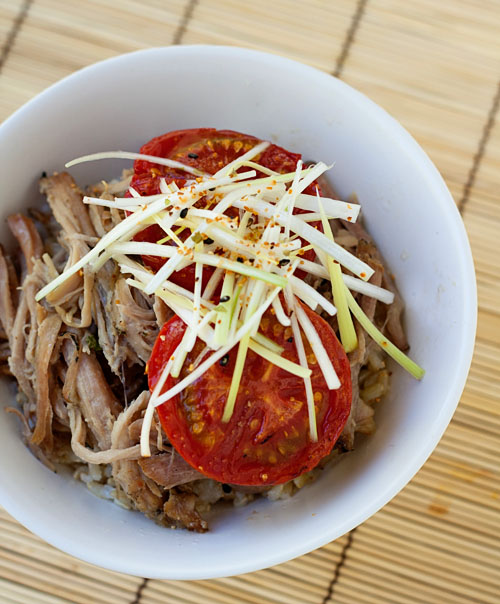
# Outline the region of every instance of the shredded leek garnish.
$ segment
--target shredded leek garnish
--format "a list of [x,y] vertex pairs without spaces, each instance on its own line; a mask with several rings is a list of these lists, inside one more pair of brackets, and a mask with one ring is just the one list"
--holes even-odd
[[[320,162],[304,169],[300,160],[295,171],[283,175],[259,165],[258,156],[271,144],[263,141],[212,175],[175,161],[154,156],[119,151],[99,153],[74,159],[67,167],[87,161],[109,158],[141,160],[186,171],[189,181],[181,188],[160,178],[160,194],[142,196],[130,186],[130,197],[110,200],[85,196],[84,203],[117,209],[125,213],[123,220],[101,238],[85,256],[59,274],[52,270],[53,280],[37,293],[37,302],[49,295],[69,278],[85,267],[98,272],[108,260],[114,260],[130,285],[159,298],[186,323],[187,328],[172,358],[166,365],[152,394],[144,418],[141,435],[141,454],[150,456],[149,433],[155,408],[185,389],[232,349],[237,348],[236,360],[223,415],[223,422],[232,418],[249,349],[276,366],[302,379],[308,411],[310,440],[317,440],[316,413],[311,378],[303,338],[307,340],[330,390],[341,386],[319,334],[300,303],[337,317],[341,342],[347,353],[357,348],[357,338],[351,313],[370,336],[393,358],[415,378],[422,379],[425,371],[393,345],[369,320],[351,294],[351,290],[391,305],[395,294],[368,282],[374,270],[335,241],[329,221],[338,218],[353,222],[358,219],[360,205],[303,192],[330,167]],[[259,331],[261,319],[271,306],[279,324],[292,330],[299,363],[295,363],[282,356],[284,348]],[[166,392],[162,392],[168,376],[179,378],[188,355],[199,338],[206,346],[188,373]],[[294,276],[296,268],[331,282],[333,303],[305,281]],[[194,264],[195,284],[192,292],[171,281],[172,274]],[[158,224],[166,235],[155,243],[134,241],[134,236],[150,224]],[[165,258],[165,263],[155,274],[133,258],[143,255]],[[202,292],[202,278],[206,267],[216,268]],[[318,261],[302,260],[302,253],[313,249]],[[323,222],[323,233],[308,224],[319,219]],[[204,208],[194,207],[201,196],[207,201]],[[220,286],[220,300],[212,299]],[[226,215],[230,207],[239,212]],[[266,175],[255,180],[257,171]],[[342,266],[355,275],[343,273]]]
[[415,378],[419,380],[423,378],[426,371],[409,358],[384,336],[367,317],[346,286],[345,291],[349,307],[352,313],[364,329],[381,348],[399,364]]
[[[334,303],[337,309],[337,317],[341,341],[344,348],[347,353],[351,352],[356,349],[358,342],[352,318],[349,310],[345,293],[345,287],[343,282],[341,269],[339,264],[334,262],[330,256],[324,256],[325,258],[330,278]],[[324,234],[333,242],[334,238],[330,224],[326,216],[319,194],[317,200],[320,211]]]

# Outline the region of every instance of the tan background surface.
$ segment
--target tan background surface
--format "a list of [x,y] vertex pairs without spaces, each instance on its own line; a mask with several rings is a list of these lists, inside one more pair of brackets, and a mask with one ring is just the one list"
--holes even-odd
[[297,59],[339,76],[378,102],[410,130],[440,169],[462,213],[474,253],[479,291],[479,320],[476,350],[468,383],[452,423],[433,455],[413,480],[388,506],[348,535],[300,559],[264,571],[233,578],[198,582],[150,581],[109,572],[78,561],[41,542],[0,509],[0,602],[27,604],[83,603],[115,604],[211,603],[285,604],[486,603],[500,603],[500,292],[498,239],[500,232],[500,126],[498,115],[500,96],[500,0],[317,0],[313,1],[273,0],[156,0],[138,1],[0,0],[0,120],[6,116],[53,82],[83,66],[117,54],[154,45],[218,43],[262,49]]

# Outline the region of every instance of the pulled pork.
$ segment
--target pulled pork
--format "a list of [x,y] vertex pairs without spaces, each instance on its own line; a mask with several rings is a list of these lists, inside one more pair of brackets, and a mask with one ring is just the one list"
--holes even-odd
[[[40,190],[47,197],[48,209],[31,211],[32,218],[19,214],[9,217],[8,224],[19,245],[19,252],[9,257],[0,246],[0,369],[16,380],[18,408],[8,408],[20,418],[23,437],[31,450],[41,461],[53,469],[63,463],[98,496],[110,499],[124,507],[138,510],[161,525],[186,528],[200,532],[208,530],[205,515],[214,503],[224,499],[241,506],[259,494],[274,499],[288,496],[316,477],[318,469],[278,487],[252,488],[221,484],[206,478],[184,461],[170,445],[158,423],[154,422],[150,434],[151,458],[141,458],[139,441],[143,418],[149,396],[144,370],[160,327],[170,318],[171,312],[162,301],[130,287],[110,260],[96,274],[85,268],[56,289],[41,304],[35,301],[36,292],[64,270],[84,256],[98,240],[124,217],[120,211],[82,204],[83,193],[67,173],[41,178]],[[352,409],[346,426],[329,460],[353,448],[356,433],[370,434],[374,429],[374,405],[387,391],[389,375],[381,354],[358,329],[359,348],[350,355],[353,392]],[[358,296],[365,313],[404,350],[407,344],[401,322],[403,306],[376,247],[362,227],[338,220],[332,222],[337,241],[368,263],[375,271],[372,282],[396,292],[396,302],[388,307],[364,296]],[[122,181],[94,186],[90,193],[110,199],[109,194],[124,194],[131,178],[125,173]],[[329,295],[322,280],[309,279],[314,286]],[[335,320],[325,316],[337,330]]]

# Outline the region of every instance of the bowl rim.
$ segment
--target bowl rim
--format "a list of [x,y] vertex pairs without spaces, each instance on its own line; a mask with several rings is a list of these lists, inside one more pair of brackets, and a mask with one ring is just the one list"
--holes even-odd
[[[368,505],[332,530],[325,526],[323,531],[297,543],[296,547],[282,552],[278,550],[265,552],[258,561],[249,560],[247,564],[231,565],[230,558],[223,569],[212,568],[207,573],[188,568],[182,573],[163,575],[153,574],[151,578],[193,580],[230,576],[255,571],[288,561],[318,548],[347,533],[377,512],[405,487],[423,465],[434,450],[447,427],[457,406],[466,381],[473,354],[477,320],[477,298],[475,274],[471,250],[464,224],[457,207],[440,173],[423,149],[399,122],[367,96],[335,77],[316,68],[273,53],[234,46],[194,44],[190,45],[156,47],[134,51],[109,58],[79,69],[53,84],[21,106],[0,125],[0,137],[20,120],[42,100],[49,98],[74,80],[113,64],[126,62],[135,55],[169,56],[209,53],[218,57],[231,55],[241,59],[259,59],[275,65],[278,70],[281,66],[295,69],[299,73],[314,73],[330,85],[337,86],[356,101],[387,129],[392,131],[405,146],[407,153],[425,175],[428,187],[432,189],[458,245],[457,270],[470,286],[462,302],[462,314],[467,320],[462,326],[460,344],[459,363],[456,368],[456,376],[426,437],[427,446],[423,448],[402,467],[401,471],[385,484]],[[136,570],[142,570],[136,565],[133,571],[125,558],[111,561],[96,551],[90,556],[86,548],[83,552],[63,535],[55,533],[44,525],[40,525],[0,486],[0,502],[10,514],[30,530],[57,548],[87,562],[115,571],[140,576],[151,576]]]

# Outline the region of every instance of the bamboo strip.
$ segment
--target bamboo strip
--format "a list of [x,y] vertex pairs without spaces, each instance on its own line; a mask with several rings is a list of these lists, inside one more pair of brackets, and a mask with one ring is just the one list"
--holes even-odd
[[5,65],[0,82],[0,121],[6,117],[23,103],[55,81],[84,66],[114,55],[156,45],[160,46],[170,44],[181,21],[185,5],[185,0],[169,0],[167,9],[162,2],[134,0],[121,1],[119,5],[101,0],[91,0],[73,5],[70,12],[60,0],[36,0],[32,6]]
[[480,302],[480,307],[490,313],[498,313],[499,309],[499,305],[498,301],[500,298],[500,283],[498,282],[492,285],[488,281],[482,273],[477,280],[478,299]]
[[255,597],[259,603],[263,601],[279,604],[316,604],[319,595],[310,593],[306,590],[290,590],[286,588],[286,584],[277,585],[269,578],[265,576],[261,571],[252,575],[245,575],[217,580],[218,585],[222,584],[234,590],[235,594],[243,594],[252,602]]
[[[474,357],[472,363],[472,368],[484,366],[486,372],[485,377],[488,379],[494,379],[497,383],[499,380],[497,373],[489,373],[492,372],[496,372],[500,371],[500,348],[498,344],[495,346],[489,345],[478,340],[475,346]],[[496,284],[500,284],[500,280],[498,280]],[[493,284],[489,284],[490,288]]]
[[[492,596],[489,594],[479,592],[478,586],[471,588],[464,585],[457,586],[454,581],[451,582],[431,574],[428,569],[423,571],[407,564],[404,568],[404,573],[405,577],[430,585],[442,591],[467,597],[469,602],[479,600],[488,604],[498,604],[498,592]],[[391,574],[401,573],[401,560],[395,560],[385,556],[379,552],[374,560],[373,551],[367,553],[360,548],[352,551],[351,560],[361,564],[365,564],[374,567],[386,569]]]
[[[347,589],[344,585],[336,583],[333,597],[326,600],[325,604],[353,604],[354,601],[357,604],[381,604],[381,601],[378,597],[366,594],[367,593],[361,594],[358,589],[355,594],[355,600],[353,594],[347,586]],[[393,604],[394,600],[389,600],[385,594],[384,599],[384,604]],[[410,604],[406,602],[401,602],[401,604]],[[414,600],[411,604],[415,604]]]
[[254,595],[246,590],[244,591],[239,585],[235,587],[227,586],[217,580],[210,581],[193,582],[178,584],[174,584],[174,582],[154,581],[150,581],[147,585],[143,593],[141,600],[141,604],[145,604],[149,602],[165,602],[165,598],[180,597],[190,598],[194,602],[199,602],[204,600],[218,604],[232,604],[236,601],[246,604],[261,604],[261,597]]
[[[493,453],[482,451],[477,448],[474,452],[474,467],[477,463],[477,468],[470,470],[478,477],[473,480],[478,484],[481,477],[490,487],[491,479],[495,477],[495,472],[499,466],[498,456]],[[462,450],[462,443],[450,437],[441,442],[439,450],[440,454],[463,464],[471,468],[471,452],[466,450]]]
[[[139,578],[103,570],[91,565],[86,565],[64,554],[45,544],[37,542],[32,536],[23,531],[19,533],[12,531],[7,527],[2,533],[2,547],[19,554],[43,561],[43,563],[52,567],[70,572],[88,579],[100,588],[101,584],[108,585],[117,590],[120,594],[134,594],[141,581]],[[3,522],[0,526],[4,529]]]
[[[329,9],[324,3],[315,1],[307,3],[307,28],[304,27],[304,6],[290,1],[269,3],[265,0],[255,0],[251,3],[243,3],[232,0],[220,0],[216,3],[202,0],[198,4],[184,36],[184,43],[201,43],[241,45],[259,48],[291,57],[329,71],[333,71],[336,57],[338,56],[355,7],[354,0],[337,0],[334,10]],[[310,31],[314,31],[314,44],[311,44]],[[231,21],[231,27],[226,26],[228,17]]]
[[[476,361],[472,364],[470,375],[471,380],[468,384],[468,388],[476,384],[480,389],[482,395],[489,393],[492,397],[496,397],[498,394],[500,386],[500,381],[498,378],[499,367],[492,367],[485,365],[478,365],[476,356]],[[499,296],[496,303],[498,305]],[[498,355],[500,358],[500,350]]]
[[454,422],[459,424],[473,427],[482,432],[486,432],[497,438],[500,438],[500,416],[496,416],[488,413],[479,411],[473,407],[468,407],[468,404],[462,403],[457,410],[454,417]]
[[[461,455],[450,454],[446,446],[440,446],[429,460],[428,468],[426,465],[424,476],[419,476],[418,480],[426,475],[435,476],[440,479],[446,478],[446,487],[442,487],[442,489],[452,488],[457,496],[474,501],[479,505],[498,509],[494,494],[496,485],[495,473],[474,466],[470,464],[471,456],[465,459],[456,459]],[[436,488],[441,489],[440,485],[436,484]]]
[[[166,596],[159,598],[152,594],[145,595],[141,594],[140,604],[199,604],[200,600],[198,595],[194,597],[188,592],[179,588],[178,592],[170,593]],[[218,600],[213,600],[210,594],[203,593],[201,597],[203,602],[209,602],[215,604],[223,604]]]
[[335,587],[340,590],[342,586],[348,586],[355,592],[359,590],[369,594],[373,593],[393,601],[415,604],[442,601],[436,600],[437,596],[442,597],[443,591],[430,584],[417,581],[413,578],[406,575],[404,567],[400,568],[396,574],[376,564],[367,564],[352,559],[349,564],[343,567],[338,581]]
[[22,0],[14,0],[9,2],[2,2],[0,12],[0,48],[3,47],[6,42],[21,8],[22,4]]
[[192,604],[197,604],[200,602],[208,602],[215,604],[234,604],[235,600],[244,604],[256,604],[258,600],[249,600],[245,598],[241,592],[237,592],[235,596],[226,596],[215,592],[208,586],[202,586],[196,590],[192,590],[191,584],[184,584],[176,586],[169,584],[169,588],[160,594],[153,589],[148,585],[141,595],[140,604],[175,604],[179,603]]
[[[254,591],[260,590],[262,594],[266,584],[272,577],[272,583],[276,591],[279,587],[280,592],[280,596],[286,597],[285,603],[295,601],[299,591],[302,599],[307,596],[314,602],[315,597],[321,596],[324,592],[324,589],[303,582],[299,579],[292,580],[289,576],[285,579],[274,572],[269,579],[267,571],[261,571],[263,572],[243,575],[238,579],[250,587]],[[297,604],[300,604],[300,600],[297,600]]]
[[[499,369],[495,368],[491,369],[484,367],[479,368],[472,366],[470,374],[470,379],[467,383],[467,387],[465,390],[465,396],[467,396],[471,393],[475,393],[480,396],[485,397],[494,401],[498,400],[499,381],[497,376]],[[497,416],[499,413],[498,408],[493,407],[492,412],[496,412]]]
[[[0,563],[2,570],[2,577],[18,581],[22,577],[24,583],[32,587],[48,591],[62,597],[69,597],[76,602],[87,604],[85,599],[88,593],[95,593],[95,583],[75,574],[71,576],[71,581],[67,583],[68,575],[65,570],[47,565],[43,562],[29,557],[5,550],[0,546]],[[96,603],[111,604],[115,602],[119,604],[127,593],[119,590],[113,589],[109,585],[101,584],[95,598]]]
[[331,561],[326,565],[323,561],[316,558],[308,558],[304,556],[273,568],[273,571],[284,575],[301,576],[305,582],[313,583],[319,586],[324,586],[325,582],[328,583],[337,564],[340,560],[340,556],[335,562]]
[[[34,543],[28,536],[24,536],[20,539],[7,532],[3,532],[2,547],[18,554],[43,561],[43,564],[56,569],[70,572],[76,576],[80,576],[84,580],[91,582],[99,588],[106,589],[106,585],[117,594],[134,594],[141,580],[125,575],[121,575],[117,573],[110,580],[105,571],[98,568],[89,567],[88,572],[84,569],[79,568],[80,563],[65,554],[60,554],[54,560],[52,555],[55,550],[46,548],[38,548],[36,542]],[[133,583],[130,579],[134,579]]]
[[[463,539],[470,544],[469,547],[474,547],[476,543],[481,548],[496,550],[498,541],[498,528],[491,524],[487,524],[488,518],[485,522],[486,528],[485,532],[476,530],[474,518],[476,514],[481,514],[480,508],[472,508],[471,517],[467,520],[463,522],[451,522],[447,520],[446,515],[440,514],[439,504],[439,498],[435,504],[438,509],[438,513],[422,514],[420,509],[410,505],[402,504],[396,499],[392,502],[393,507],[389,508],[391,516],[404,513],[408,515],[408,520],[412,515],[416,524],[419,523],[439,531],[443,535],[447,535],[454,536],[459,539]],[[493,530],[488,531],[489,526],[493,526]],[[418,538],[419,533],[417,529],[416,534]],[[462,517],[466,518],[465,513]]]
[[[391,112],[407,126],[436,162],[456,198],[460,199],[476,149],[495,88],[500,66],[499,39],[494,33],[494,26],[479,25],[479,18],[465,1],[439,3],[439,17],[434,18],[436,7],[432,2],[422,0],[417,3],[405,3],[403,9],[399,0],[378,0],[369,3],[344,70],[344,78],[367,94]],[[472,90],[464,91],[463,81],[474,82]],[[448,69],[450,64],[460,66],[456,71]],[[498,52],[497,59],[492,52],[494,48]],[[459,32],[467,30],[466,36]]]
[[[498,398],[498,391],[496,385],[478,375],[476,371],[470,373],[470,378],[467,383],[467,386],[462,397],[463,400],[468,402],[469,398],[473,397],[480,400],[478,407],[484,409],[493,414],[497,415],[499,414],[498,405],[496,405]],[[480,401],[485,398],[484,402]]]
[[38,591],[23,585],[0,578],[0,591],[2,604],[7,604],[7,602],[13,602],[17,604],[71,604],[68,600]]
[[[415,597],[415,590],[413,597],[403,593],[390,583],[385,587],[368,576],[360,580],[352,580],[352,569],[346,569],[335,586],[333,599],[327,600],[328,604],[338,604],[339,601],[344,601],[350,604],[361,602],[368,602],[372,604],[413,604],[430,604],[431,600],[424,601]],[[345,598],[344,600],[340,600],[339,596]]]
[[[353,597],[353,602],[357,602],[355,598],[358,591],[376,594],[380,598],[379,602],[393,602],[399,604],[471,604],[470,600],[462,597],[458,594],[451,594],[426,583],[418,581],[406,576],[400,568],[396,573],[373,565],[368,566],[363,564],[342,568],[341,576],[336,586],[337,591],[343,590]],[[476,600],[475,604],[480,604]]]
[[479,478],[471,472],[468,472],[468,480],[464,482],[463,478],[467,476],[466,472],[451,471],[442,464],[436,463],[436,460],[431,458],[424,468],[413,480],[418,483],[445,493],[450,494],[457,498],[476,503],[476,504],[498,510],[500,506],[498,489],[491,485],[491,489],[478,487],[475,483]]
[[[26,547],[28,554],[35,553],[37,558],[71,572],[75,572],[89,577],[95,580],[111,584],[134,593],[142,580],[139,578],[102,569],[75,559],[47,544],[37,537],[29,532],[8,515],[6,511],[0,508],[0,530],[6,538],[19,539],[16,546],[17,552],[21,547]],[[1,541],[5,546],[5,541]]]
[[453,584],[476,588],[479,595],[483,591],[486,595],[493,596],[499,593],[500,583],[497,570],[485,567],[481,562],[469,559],[465,560],[452,551],[444,552],[436,548],[431,544],[421,544],[403,535],[388,534],[367,524],[356,533],[356,545],[357,551],[363,551],[368,554],[375,552],[380,553],[394,562],[400,561],[404,565],[422,571],[446,581],[452,580]]
[[476,212],[488,218],[500,220],[500,206],[498,203],[498,167],[500,164],[500,128],[497,120],[493,126],[486,150],[481,162],[475,179],[474,186],[465,214],[467,218],[469,213]]
[[469,447],[472,439],[475,454],[478,451],[492,452],[496,451],[497,442],[495,438],[487,435],[484,435],[470,427],[466,426],[460,426],[452,422],[443,439],[457,440],[464,448]]
[[498,523],[498,513],[483,507],[480,507],[463,500],[459,500],[446,497],[424,488],[420,491],[416,483],[412,483],[398,495],[394,502],[418,513],[438,517],[446,526],[449,522],[452,528],[455,525],[462,525],[466,527],[472,524],[475,534],[483,534],[487,537],[495,538],[496,533],[500,539],[500,527]]
[[[402,534],[424,543],[434,543],[437,548],[460,552],[460,555],[466,556],[472,560],[480,558],[485,565],[489,565],[493,568],[498,567],[500,556],[496,540],[492,539],[492,544],[488,546],[481,541],[477,540],[474,531],[455,526],[452,533],[439,519],[427,516],[422,516],[415,512],[399,506],[394,502],[389,511],[381,513],[371,519],[373,523],[397,534]],[[439,536],[439,544],[434,540],[437,532]],[[463,551],[463,543],[467,543],[467,552]]]
[[494,415],[498,415],[498,405],[495,396],[491,396],[483,393],[479,383],[472,381],[467,387],[463,396],[463,399],[467,406],[473,407],[475,409]]

